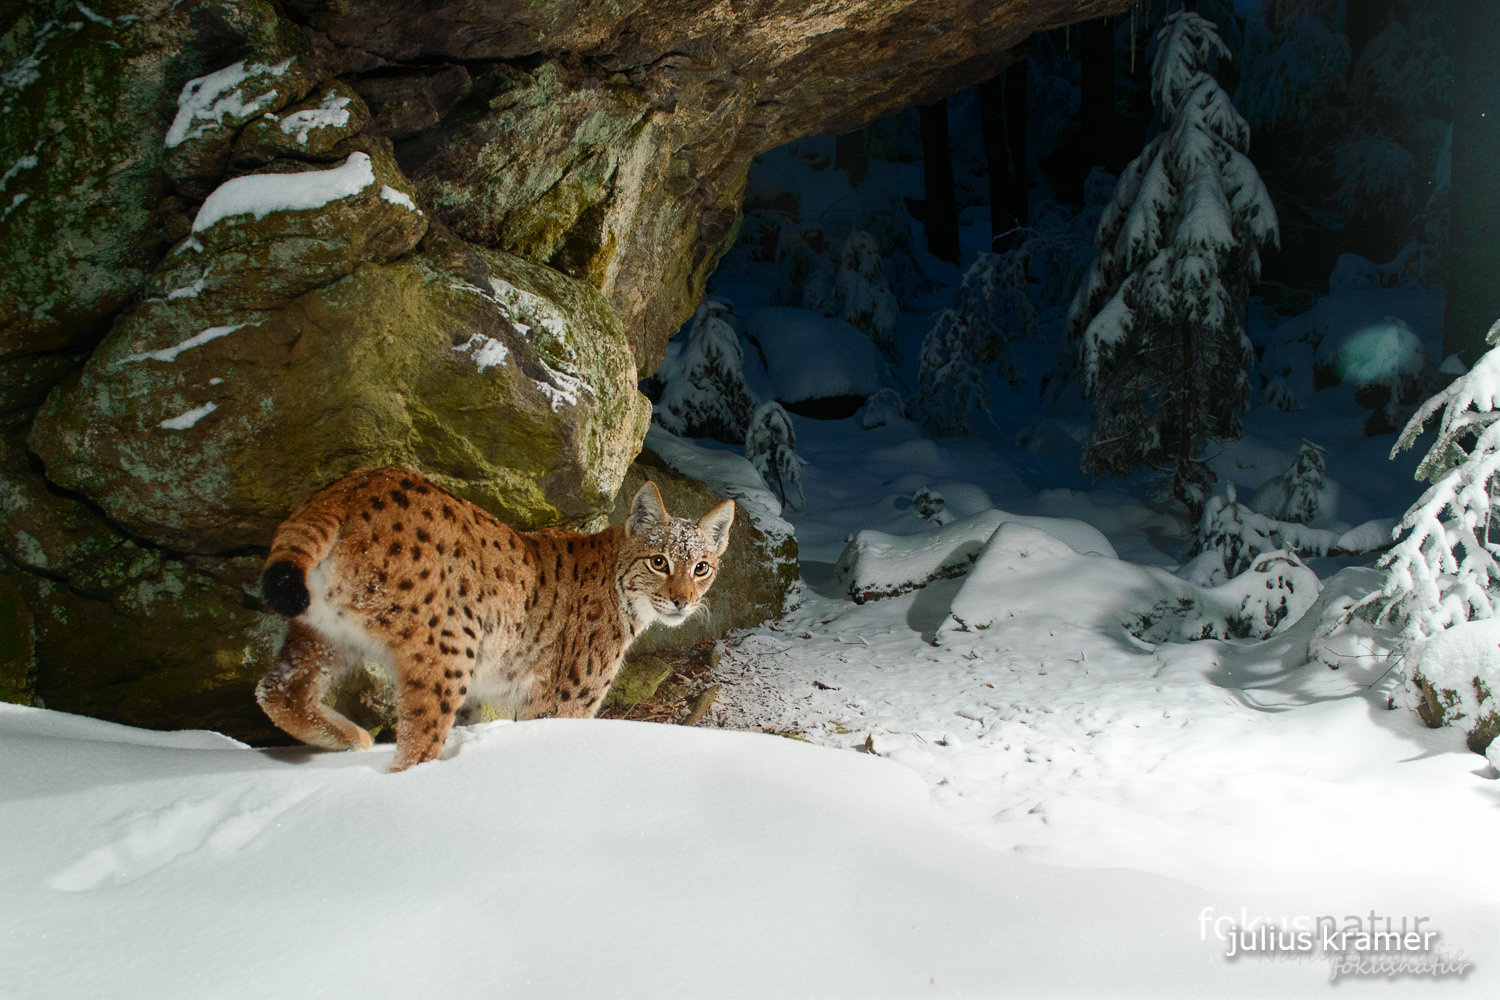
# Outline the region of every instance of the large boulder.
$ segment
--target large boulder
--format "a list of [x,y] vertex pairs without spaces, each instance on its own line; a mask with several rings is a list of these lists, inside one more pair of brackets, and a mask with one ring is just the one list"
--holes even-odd
[[258,595],[259,555],[183,556],[129,539],[85,502],[57,494],[29,465],[13,428],[0,436],[0,511],[4,511],[5,528],[0,537],[0,633],[0,700],[41,703],[48,707],[151,728],[212,728],[250,742],[285,742],[254,702],[253,687],[272,661],[286,630],[282,619],[262,611]]
[[[78,378],[51,395],[28,439],[53,482],[92,498],[111,519],[135,535],[177,551],[207,553],[268,544],[275,527],[310,492],[361,465],[411,466],[515,525],[588,524],[611,509],[621,477],[646,428],[650,406],[633,385],[633,364],[617,325],[603,324],[607,306],[590,312],[555,287],[567,281],[520,261],[489,254],[496,273],[487,287],[468,285],[421,254],[391,265],[360,264],[351,275],[272,310],[228,311],[211,295],[147,301],[122,318]],[[582,301],[597,293],[572,289]]]

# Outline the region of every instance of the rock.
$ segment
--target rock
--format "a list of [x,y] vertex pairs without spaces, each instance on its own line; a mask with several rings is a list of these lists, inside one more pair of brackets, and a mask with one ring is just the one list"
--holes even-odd
[[624,469],[645,432],[650,405],[633,386],[633,361],[607,306],[591,290],[500,254],[487,255],[496,283],[488,290],[461,283],[419,256],[388,266],[361,264],[352,275],[270,312],[226,312],[210,296],[146,302],[123,317],[78,378],[51,396],[28,439],[52,481],[88,496],[127,531],[177,551],[207,553],[268,544],[275,527],[310,492],[360,466],[391,464],[414,468],[515,525],[587,524],[611,509]]
[[[729,14],[709,0],[653,5],[558,4],[539,0],[439,0],[414,6],[383,0],[288,0],[285,7],[336,45],[374,54],[387,62],[377,94],[373,79],[358,85],[376,106],[391,101],[388,122],[399,160],[447,225],[471,242],[488,244],[591,281],[621,313],[643,378],[662,361],[666,342],[691,313],[718,258],[737,235],[746,172],[752,156],[805,134],[845,133],[912,104],[926,103],[997,74],[1032,31],[1125,10],[1126,0],[1106,0],[1083,11],[1074,0],[1039,0],[1020,6],[974,0],[861,0],[834,7],[784,0]],[[442,108],[462,88],[457,72],[430,68],[443,63],[472,73],[464,98]],[[405,76],[390,71],[390,64],[406,64]]]
[[[632,656],[691,647],[707,639],[717,639],[733,629],[749,628],[782,615],[789,594],[798,577],[796,539],[736,497],[735,520],[730,533],[730,545],[720,561],[720,571],[707,596],[704,610],[676,629],[654,624],[631,647]],[[658,486],[669,514],[698,519],[724,500],[734,498],[721,486],[722,493],[673,469],[663,457],[650,449],[642,451],[629,469],[609,522],[621,524],[628,512],[630,500],[647,478]]]
[[286,742],[254,704],[253,686],[269,665],[285,633],[284,621],[259,610],[258,578],[263,556],[242,555],[225,558],[177,555],[143,545],[121,533],[82,502],[53,494],[41,476],[29,470],[13,430],[0,443],[0,660],[0,700],[28,702],[35,697],[50,708],[158,729],[209,727],[250,742]]
[[274,42],[280,22],[264,0],[199,2],[189,10],[165,0],[93,2],[90,18],[66,0],[39,0],[17,6],[0,39],[0,112],[6,123],[0,131],[0,318],[0,413],[31,406],[75,365],[56,356],[91,348],[105,332],[111,316],[125,306],[147,279],[161,254],[161,236],[155,209],[166,193],[163,138],[180,88],[187,79],[229,61],[232,51]]
[[277,114],[265,114],[254,119],[239,133],[230,160],[232,168],[249,171],[280,159],[333,162],[361,149],[368,151],[368,143],[358,143],[358,137],[368,132],[373,123],[369,110],[360,96],[338,79],[320,82],[305,101],[286,107]]
[[673,669],[656,656],[646,655],[631,660],[624,666],[616,677],[605,699],[606,706],[630,706],[651,698],[665,679],[671,675]]
[[165,168],[179,194],[192,198],[203,199],[220,184],[241,129],[254,120],[301,100],[316,82],[315,70],[306,59],[299,59],[295,42],[255,53],[186,83],[179,95],[176,113],[165,135]]
[[469,94],[472,88],[472,79],[463,65],[449,64],[428,72],[410,72],[402,75],[373,77],[360,81],[358,90],[371,107],[380,131],[395,141],[408,138],[435,124],[460,100]]
[[[380,139],[347,142],[358,147],[333,166],[286,159],[275,160],[256,173],[229,179],[212,193],[197,213],[190,238],[177,246],[167,257],[147,287],[147,294],[172,301],[208,295],[223,310],[273,309],[296,297],[350,275],[361,262],[384,263],[398,259],[414,248],[426,231],[427,219],[412,199],[412,190]],[[251,212],[280,204],[316,206]]]
[[35,640],[33,618],[29,606],[20,591],[8,578],[8,567],[5,560],[0,560],[0,702],[28,705],[32,703],[35,678]]

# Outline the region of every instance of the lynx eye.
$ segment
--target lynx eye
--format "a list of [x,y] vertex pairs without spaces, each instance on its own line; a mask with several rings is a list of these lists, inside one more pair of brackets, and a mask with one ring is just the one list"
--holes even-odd
[[709,565],[705,562],[698,562],[694,568],[694,574],[699,577],[707,575],[709,571]]
[[651,557],[650,564],[652,569],[662,572],[666,572],[669,567],[668,561],[662,555],[655,555]]

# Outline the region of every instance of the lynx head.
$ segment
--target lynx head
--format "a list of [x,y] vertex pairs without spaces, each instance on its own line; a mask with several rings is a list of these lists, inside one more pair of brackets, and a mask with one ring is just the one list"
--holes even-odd
[[734,510],[733,501],[725,501],[697,522],[668,515],[657,487],[648,480],[636,494],[625,524],[626,537],[621,549],[621,563],[624,568],[624,595],[632,614],[646,625],[658,620],[669,626],[679,626],[696,612],[717,573],[719,559],[727,547]]

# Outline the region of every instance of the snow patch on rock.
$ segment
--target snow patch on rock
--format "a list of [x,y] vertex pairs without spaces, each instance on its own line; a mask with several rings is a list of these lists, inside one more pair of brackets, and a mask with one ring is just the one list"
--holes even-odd
[[248,214],[259,220],[274,212],[318,209],[332,201],[354,196],[376,182],[370,157],[362,152],[353,152],[341,165],[325,170],[315,170],[289,174],[252,174],[230,179],[213,191],[201,206],[193,224],[193,233],[203,232],[222,220],[233,216]]

